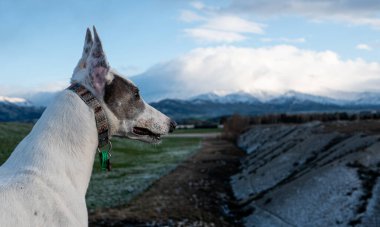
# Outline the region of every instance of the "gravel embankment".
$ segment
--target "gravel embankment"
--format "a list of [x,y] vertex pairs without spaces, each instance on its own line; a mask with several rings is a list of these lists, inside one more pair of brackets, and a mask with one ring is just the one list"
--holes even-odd
[[247,212],[243,219],[245,226],[380,226],[380,181],[378,181],[380,174],[380,137],[378,133],[380,126],[379,122],[366,122],[360,123],[339,122],[330,124],[312,123],[300,125],[255,126],[240,136],[238,143],[241,148],[246,151],[247,155],[241,162],[240,172],[231,178],[231,182],[234,194],[239,201],[240,209]]

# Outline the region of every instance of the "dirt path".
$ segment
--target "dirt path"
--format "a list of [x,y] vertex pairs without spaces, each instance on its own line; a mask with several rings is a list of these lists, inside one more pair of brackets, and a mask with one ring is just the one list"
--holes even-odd
[[89,215],[90,226],[237,226],[233,212],[230,209],[233,201],[229,184],[229,176],[237,172],[239,164],[239,159],[243,156],[243,152],[237,149],[232,143],[215,138],[208,138],[203,141],[202,148],[193,156],[181,164],[171,173],[157,181],[146,191],[134,199],[127,206],[97,211]]

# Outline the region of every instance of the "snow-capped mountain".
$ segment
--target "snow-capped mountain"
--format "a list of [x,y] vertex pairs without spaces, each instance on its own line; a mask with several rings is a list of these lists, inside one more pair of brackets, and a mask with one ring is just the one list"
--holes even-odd
[[238,93],[234,93],[223,96],[222,104],[223,103],[259,103],[260,101],[260,100],[251,94],[244,92],[236,92]]
[[353,103],[357,105],[380,105],[380,93],[364,92],[363,93],[359,93]]
[[[313,102],[322,104],[345,105],[350,101],[344,100],[340,100],[322,96],[312,95],[294,91],[289,91],[279,95],[274,95],[268,93],[264,95],[260,93],[259,95],[255,94],[251,94],[246,92],[238,92],[229,94],[222,96],[215,93],[207,93],[199,95],[189,99],[191,101],[197,102],[204,101],[219,103],[259,103],[282,104],[290,103],[297,104],[301,104],[307,102]],[[380,94],[378,97],[380,104]]]
[[181,100],[167,99],[157,102],[151,104],[161,111],[176,119],[197,118],[206,118],[226,116],[236,113],[244,115],[259,115],[281,113],[294,113],[317,112],[332,112],[361,111],[376,110],[380,108],[380,93],[358,93],[349,100],[339,99],[307,94],[294,91],[289,91],[279,95],[269,94],[259,97],[254,94],[239,92],[222,96],[215,93],[210,93],[202,94],[186,100]]
[[218,103],[224,104],[229,103],[257,103],[261,101],[253,95],[245,92],[238,92],[225,95],[219,95],[215,93],[211,92],[212,93],[207,93],[196,96],[189,99],[190,101],[197,102],[202,102],[202,101]]
[[293,91],[289,91],[279,96],[269,100],[268,103],[277,104],[287,104],[285,103],[301,104],[305,102],[311,102],[328,105],[344,105],[348,103],[348,101],[344,100],[340,100],[327,97],[320,96],[307,94],[299,92]]
[[29,100],[23,98],[15,97],[10,97],[0,96],[0,122],[14,121],[25,122],[34,122],[38,119],[39,119],[41,115],[44,110],[44,108],[34,106]]
[[[327,112],[376,110],[380,109],[380,93],[357,93],[348,100],[336,99],[316,95],[312,95],[293,91],[289,91],[279,95],[266,93],[260,94],[252,94],[244,92],[238,92],[225,95],[219,95],[216,93],[207,93],[196,96],[189,99],[166,99],[150,104],[164,113],[176,119],[205,118],[215,118],[230,115],[236,113],[244,115],[261,115],[279,113]],[[33,120],[41,114],[44,108],[38,107],[48,103],[44,98],[42,104],[36,103],[34,107],[28,99],[20,98],[12,98],[0,96],[0,121],[21,120]],[[50,97],[49,101],[54,94],[40,94],[40,98]],[[39,99],[32,99],[33,101]]]
[[222,97],[217,94],[213,92],[209,92],[211,93],[206,93],[195,96],[189,99],[189,100],[197,102],[197,101],[199,102],[204,101],[219,102],[219,101],[221,98]]
[[10,97],[0,96],[0,103],[1,103],[9,105],[14,105],[18,106],[27,107],[33,106],[33,104],[29,101],[27,99],[15,97]]

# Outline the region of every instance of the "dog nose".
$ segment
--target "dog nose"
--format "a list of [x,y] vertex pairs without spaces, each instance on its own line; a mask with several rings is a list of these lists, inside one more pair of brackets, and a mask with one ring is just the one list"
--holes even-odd
[[175,121],[171,120],[170,119],[170,124],[169,133],[173,132],[177,125],[177,123]]

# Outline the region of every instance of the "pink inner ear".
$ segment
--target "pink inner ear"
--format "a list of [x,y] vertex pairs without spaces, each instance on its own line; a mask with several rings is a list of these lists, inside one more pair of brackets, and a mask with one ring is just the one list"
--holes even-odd
[[98,94],[101,94],[104,88],[106,80],[105,78],[107,73],[108,69],[104,67],[96,67],[92,70],[91,75],[93,86],[95,90]]

